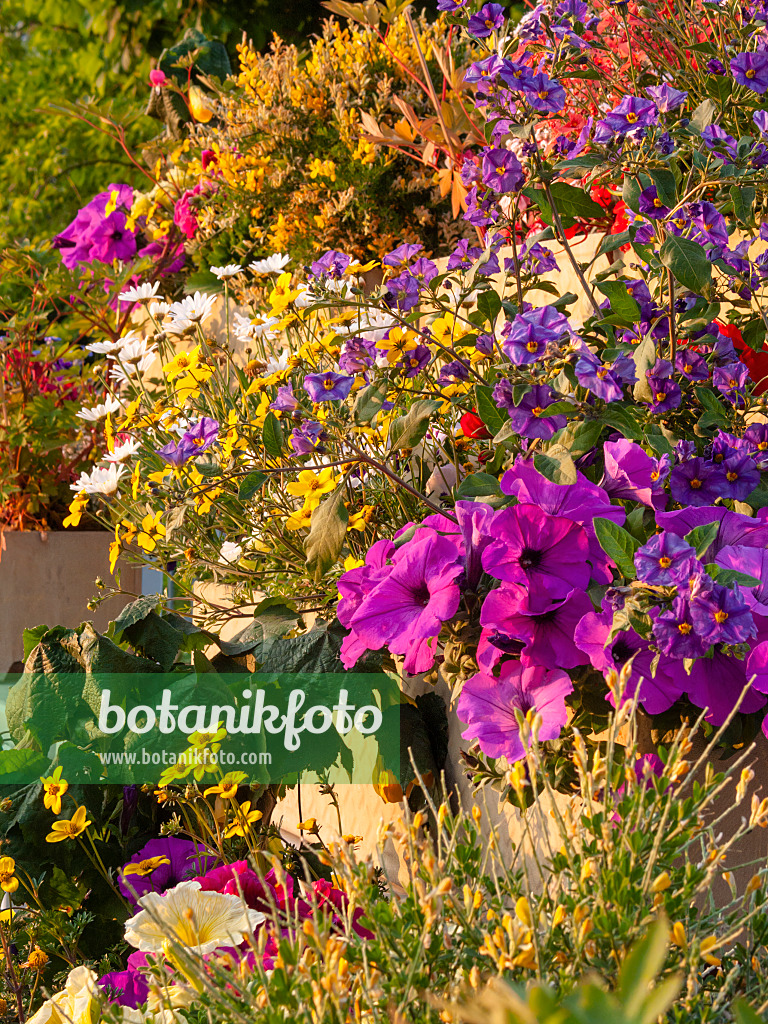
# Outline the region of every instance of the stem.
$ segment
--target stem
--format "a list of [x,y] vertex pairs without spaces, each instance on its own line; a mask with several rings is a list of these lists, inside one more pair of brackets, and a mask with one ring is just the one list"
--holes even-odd
[[404,12],[404,17],[411,33],[421,66],[425,81],[427,90],[433,105],[453,162],[455,158],[454,148],[449,135],[448,129],[443,117],[441,105],[437,97],[427,64],[419,43],[418,36],[409,11],[407,8]]
[[[551,208],[556,232],[577,277],[589,301],[596,316],[600,317],[602,314],[597,304],[593,293],[571,249],[565,234],[559,214],[548,183],[544,181],[544,190],[549,204]],[[539,165],[539,170],[541,174],[540,160]]]
[[669,294],[669,316],[670,338],[670,360],[674,367],[677,343],[676,325],[674,304],[675,300],[674,279],[671,270],[667,269],[667,279]]

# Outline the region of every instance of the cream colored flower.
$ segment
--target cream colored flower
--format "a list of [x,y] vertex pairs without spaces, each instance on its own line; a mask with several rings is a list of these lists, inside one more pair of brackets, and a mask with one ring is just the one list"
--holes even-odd
[[90,1024],[99,1018],[99,1001],[96,986],[96,973],[81,965],[71,971],[65,984],[65,989],[53,996],[44,1003],[27,1024]]
[[203,891],[198,881],[183,881],[163,894],[150,892],[137,901],[143,909],[125,924],[125,938],[129,943],[145,953],[162,951],[164,942],[174,941],[202,955],[209,953],[221,946],[236,946],[243,940],[243,936],[265,920],[264,915],[245,906],[239,896]]

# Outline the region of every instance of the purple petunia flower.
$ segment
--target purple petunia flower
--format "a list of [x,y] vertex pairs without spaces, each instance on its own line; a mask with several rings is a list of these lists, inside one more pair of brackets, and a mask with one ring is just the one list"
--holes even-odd
[[723,549],[730,546],[757,548],[768,548],[768,522],[738,513],[732,512],[722,506],[707,506],[657,514],[657,526],[683,537],[696,527],[713,522],[719,522],[719,530],[705,555],[710,562]]
[[665,83],[660,85],[647,87],[646,91],[654,102],[658,111],[662,113],[666,113],[681,107],[686,101],[689,94],[685,91],[676,89]]
[[[130,209],[133,201],[133,188],[127,185],[110,184],[106,190],[96,195],[86,206],[79,210],[74,220],[52,240],[52,247],[60,250],[63,264],[71,270],[81,263],[90,263],[97,259],[111,262],[115,258],[130,258],[136,251],[135,235],[132,244],[127,238],[125,218],[119,208]],[[117,209],[107,217],[106,209],[114,194]],[[114,238],[108,237],[113,230],[116,234]]]
[[705,63],[706,69],[712,74],[720,76],[724,76],[726,73],[725,65],[717,58],[712,58]]
[[285,412],[292,412],[297,408],[299,404],[298,400],[294,394],[292,384],[278,387],[276,397],[270,405],[269,409]]
[[726,222],[713,203],[703,201],[689,204],[686,211],[694,227],[698,229],[699,236],[697,240],[706,245],[727,246],[729,236]]
[[709,125],[701,132],[701,139],[708,148],[715,151],[721,156],[735,159],[737,154],[737,143],[734,137],[729,134],[723,129],[716,125]]
[[635,130],[649,127],[657,121],[658,115],[656,106],[654,102],[633,96],[625,96],[614,110],[610,111],[599,123],[607,127],[612,133],[622,135]]
[[[118,876],[118,885],[123,896],[138,910],[138,899],[150,892],[161,893],[181,882],[204,872],[215,864],[217,858],[204,850],[202,846],[191,841],[175,837],[153,838],[124,865]],[[128,865],[140,865],[146,872],[124,873]],[[156,858],[165,858],[169,863],[162,863],[152,869],[149,863]]]
[[524,272],[539,274],[559,270],[554,254],[551,250],[534,241],[531,245],[524,244],[519,253],[520,268]]
[[540,716],[541,724],[538,734],[539,741],[556,740],[567,720],[565,697],[573,691],[573,686],[565,672],[550,671],[538,666],[524,666],[518,661],[508,661],[501,665],[499,677],[480,672],[469,678],[463,686],[457,707],[457,717],[468,726],[461,736],[468,740],[476,739],[482,751],[489,757],[504,757],[510,762],[518,761],[526,755],[515,713],[517,709],[524,717],[531,711]]
[[351,257],[339,251],[333,250],[329,250],[321,257],[312,263],[310,269],[312,276],[319,278],[325,276],[335,279],[340,279],[344,274],[351,264]]
[[510,583],[490,592],[483,603],[480,624],[492,633],[526,644],[521,658],[525,663],[550,668],[569,669],[589,662],[587,655],[574,644],[573,637],[575,628],[584,615],[592,610],[592,603],[586,592],[574,590],[565,599],[542,606],[542,602],[524,586]]
[[753,688],[763,694],[768,694],[768,641],[763,641],[753,648],[746,660],[746,676]]
[[768,135],[768,111],[764,110],[753,111],[752,119],[761,135]]
[[[524,395],[516,406],[506,406],[513,430],[523,437],[549,439],[559,430],[566,426],[567,418],[560,414],[546,416],[545,411],[548,406],[557,403],[558,397],[548,385],[535,385]],[[503,381],[493,389],[494,400],[501,406],[501,397],[507,397],[502,385],[509,385],[509,381]]]
[[545,73],[541,72],[535,74],[522,86],[525,98],[532,108],[541,112],[558,113],[565,108],[565,90],[558,80],[549,78]]
[[653,536],[635,553],[634,562],[639,580],[652,586],[674,586],[688,581],[694,574],[703,572],[703,567],[696,557],[695,549],[674,534],[664,532]]
[[730,70],[736,82],[759,94],[765,93],[768,88],[768,53],[761,51],[753,53],[741,53],[732,58],[730,62]]
[[429,365],[432,355],[431,351],[426,345],[417,345],[416,348],[410,350],[404,353],[397,365],[406,377],[414,377]]
[[691,605],[684,597],[676,597],[671,607],[660,612],[654,619],[653,632],[654,639],[660,652],[673,660],[680,660],[699,657],[705,654],[710,644],[698,635],[691,614]]
[[407,313],[418,304],[420,288],[418,280],[408,271],[404,271],[387,282],[387,289],[384,300],[390,308],[396,308]]
[[667,500],[664,490],[664,481],[670,470],[668,456],[666,462],[652,458],[637,443],[624,439],[613,442],[605,442],[604,449],[605,469],[602,485],[606,492],[612,497],[619,500],[634,500],[656,509],[666,508]]
[[665,205],[659,197],[656,186],[650,186],[642,191],[638,198],[638,204],[640,212],[651,219],[661,219],[667,216],[671,209]]
[[485,38],[494,33],[499,33],[503,31],[505,20],[505,8],[499,4],[487,3],[475,14],[470,17],[467,26],[467,31],[477,38]]
[[331,371],[327,371],[322,373],[312,374],[305,376],[303,385],[311,400],[315,403],[336,400],[344,400],[349,394],[354,382],[354,376],[348,376]]
[[547,345],[557,343],[568,328],[567,319],[553,310],[554,315],[548,312],[551,307],[543,307],[518,314],[512,321],[507,321],[502,329],[502,349],[515,365],[526,365],[536,361],[544,355]]
[[524,63],[513,61],[509,59],[504,59],[498,71],[499,77],[510,89],[519,90],[530,88],[534,75],[533,69]]
[[106,263],[111,263],[115,259],[125,261],[134,256],[137,250],[136,236],[127,226],[127,218],[121,211],[116,210],[96,225],[90,236],[91,245],[90,258]]
[[732,590],[725,586],[715,583],[711,589],[701,591],[691,600],[691,617],[697,633],[702,639],[710,643],[739,644],[756,635],[756,628],[751,610],[742,596],[737,586]]
[[710,505],[720,496],[719,475],[717,468],[700,457],[695,457],[673,468],[670,475],[670,490],[673,500],[682,505],[691,506],[705,506]]
[[410,272],[412,277],[428,286],[439,273],[437,265],[431,260],[424,257],[420,257],[410,266]]
[[768,551],[756,547],[726,546],[715,557],[716,563],[724,568],[740,572],[753,577],[759,581],[758,585],[753,587],[744,587],[741,592],[742,597],[753,613],[763,616],[768,616]]
[[170,442],[155,452],[167,463],[177,469],[181,467],[194,453],[190,446],[180,443]]
[[[377,650],[386,645],[393,653],[405,655],[404,670],[410,674],[427,671],[433,662],[437,636],[443,624],[457,612],[461,594],[456,580],[463,568],[457,546],[450,538],[439,536],[433,529],[423,528],[418,530],[412,539],[395,552],[391,569],[364,598],[349,622],[353,635],[368,649]],[[347,652],[342,652],[342,659],[346,667],[351,667],[357,659],[351,660]]]
[[525,176],[521,164],[517,157],[512,151],[501,148],[485,150],[482,161],[482,181],[495,192],[505,193],[519,190],[525,182]]
[[535,505],[519,504],[512,508],[504,509],[497,513],[492,522],[492,540],[483,552],[483,568],[490,575],[504,582],[524,584],[542,602],[563,599],[574,589],[586,590],[590,576],[588,536],[584,528],[570,519],[548,515]]

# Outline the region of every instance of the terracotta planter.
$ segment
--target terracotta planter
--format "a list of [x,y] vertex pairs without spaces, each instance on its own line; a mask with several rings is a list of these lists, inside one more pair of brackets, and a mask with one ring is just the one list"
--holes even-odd
[[[94,581],[99,576],[107,582],[111,579],[108,550],[112,535],[104,531],[20,532],[5,531],[2,539],[4,547],[0,556],[0,673],[19,670],[23,657],[23,630],[40,624],[74,627],[86,620],[93,621],[98,630],[103,631],[125,605],[134,598],[128,596],[111,599],[92,612],[86,606],[96,592]],[[141,593],[141,567],[122,563],[122,589],[135,594]]]

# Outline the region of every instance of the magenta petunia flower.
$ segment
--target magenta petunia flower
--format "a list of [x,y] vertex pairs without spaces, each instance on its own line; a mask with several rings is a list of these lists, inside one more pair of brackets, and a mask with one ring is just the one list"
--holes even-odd
[[[189,879],[211,867],[216,863],[216,857],[206,852],[202,846],[191,841],[174,837],[152,839],[125,864],[118,877],[118,885],[124,897],[138,909],[137,899],[150,892],[162,893],[180,882]],[[168,863],[157,863],[155,858],[163,858]],[[134,870],[138,864],[140,871]],[[158,866],[152,867],[154,861]]]
[[758,585],[753,587],[744,587],[741,591],[741,596],[754,614],[768,616],[768,550],[762,548],[739,546],[727,546],[718,553],[715,558],[716,563],[726,569],[730,569],[752,576],[760,581]]
[[[587,654],[576,646],[573,639],[576,627],[584,616],[592,611],[592,601],[584,591],[575,590],[563,600],[544,605],[524,587],[516,584],[507,584],[490,592],[484,601],[481,613],[481,625],[490,632],[525,644],[521,657],[524,663],[552,669],[558,668],[567,669],[590,663]],[[491,642],[498,643],[496,637]]]
[[[453,617],[459,607],[460,593],[456,580],[463,568],[460,552],[452,539],[438,535],[433,529],[419,529],[412,539],[396,551],[390,571],[365,597],[348,622],[354,636],[369,650],[377,650],[387,645],[392,653],[405,655],[404,669],[409,674],[427,671],[432,663],[437,638],[443,623]],[[347,667],[354,663],[343,653],[342,660]]]
[[590,577],[588,536],[583,527],[567,518],[548,515],[535,505],[519,504],[511,508],[502,510],[494,517],[492,531],[493,539],[483,552],[483,568],[490,575],[504,582],[519,583],[528,587],[536,599],[544,602],[566,598],[572,589],[586,590]]
[[523,666],[519,661],[507,661],[501,666],[498,678],[481,672],[471,677],[464,685],[457,707],[458,718],[468,726],[461,736],[468,740],[476,739],[482,751],[491,758],[505,757],[510,763],[521,760],[525,755],[515,711],[519,710],[524,717],[530,712],[541,715],[542,722],[538,735],[539,741],[556,740],[567,720],[565,697],[573,691],[573,685],[564,671],[549,671],[540,666]]
[[[705,717],[707,721],[716,726],[722,725],[735,706],[747,683],[747,668],[750,663],[726,655],[716,649],[712,658],[701,658],[694,662],[686,684],[688,697],[695,706],[707,710]],[[739,707],[739,712],[748,714],[764,708],[766,697],[753,686],[745,695]]]
[[670,470],[669,459],[663,462],[650,456],[635,442],[624,439],[606,442],[603,447],[604,452],[605,468],[602,486],[607,494],[618,500],[633,500],[658,510],[662,510],[666,507],[667,499],[664,489],[664,481]]
[[687,508],[678,511],[658,513],[656,517],[657,526],[683,537],[698,526],[719,521],[719,530],[706,553],[705,561],[711,561],[724,547],[733,546],[763,548],[768,547],[768,522],[738,513],[732,512],[722,506],[710,506]]

